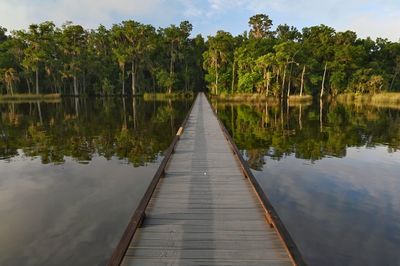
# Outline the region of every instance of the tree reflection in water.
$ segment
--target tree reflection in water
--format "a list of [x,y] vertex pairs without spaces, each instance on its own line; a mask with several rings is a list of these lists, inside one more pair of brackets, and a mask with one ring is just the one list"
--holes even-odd
[[218,106],[218,114],[234,138],[240,150],[245,150],[252,169],[259,170],[262,166],[263,156],[278,160],[285,156],[293,154],[298,158],[313,161],[331,156],[336,157],[345,157],[347,147],[373,147],[377,145],[387,145],[389,153],[400,149],[400,111],[392,109],[348,106],[335,103],[326,104],[299,104],[293,105],[289,103],[271,105],[267,103],[250,105],[246,104],[224,104],[213,102],[214,106]]
[[140,166],[157,159],[158,155],[165,150],[168,146],[185,115],[190,105],[190,101],[185,102],[173,101],[146,103],[141,99],[132,98],[98,98],[94,100],[83,98],[68,98],[62,101],[54,103],[39,102],[19,103],[0,103],[1,114],[0,121],[0,158],[9,159],[21,153],[26,156],[34,157],[39,156],[43,164],[52,163],[60,164],[64,162],[66,156],[71,157],[81,163],[87,163],[95,153],[109,159],[114,156],[127,161],[135,166]]

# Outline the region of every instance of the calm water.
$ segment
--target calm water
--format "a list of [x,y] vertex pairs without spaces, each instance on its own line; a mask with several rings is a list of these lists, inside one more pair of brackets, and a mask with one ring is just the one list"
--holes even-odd
[[104,265],[120,237],[162,158],[162,153],[169,145],[190,106],[191,101],[155,102],[147,102],[142,100],[102,98],[94,100],[70,99],[52,103],[28,103],[0,104],[0,265],[4,266],[13,265]]
[[317,104],[310,106],[301,106],[235,105],[215,103],[219,114],[252,168],[254,173],[288,229],[309,265],[400,265],[400,110],[345,106],[333,103],[325,106]]

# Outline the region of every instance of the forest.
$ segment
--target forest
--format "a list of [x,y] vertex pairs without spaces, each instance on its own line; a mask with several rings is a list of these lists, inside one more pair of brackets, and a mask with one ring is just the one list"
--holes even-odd
[[78,95],[134,95],[158,92],[164,93],[189,92],[207,89],[211,94],[251,93],[283,98],[293,95],[310,95],[319,97],[332,96],[350,92],[358,94],[400,91],[400,43],[383,39],[359,38],[354,31],[338,32],[326,25],[307,27],[300,30],[286,24],[275,26],[269,16],[264,14],[257,14],[249,19],[249,30],[235,36],[225,31],[219,31],[213,36],[204,37],[200,35],[192,36],[193,25],[187,21],[164,28],[159,28],[131,20],[123,21],[108,28],[102,25],[95,29],[89,30],[67,21],[60,28],[50,21],[37,24],[32,24],[26,29],[8,32],[6,28],[0,27],[0,95],[41,94]]

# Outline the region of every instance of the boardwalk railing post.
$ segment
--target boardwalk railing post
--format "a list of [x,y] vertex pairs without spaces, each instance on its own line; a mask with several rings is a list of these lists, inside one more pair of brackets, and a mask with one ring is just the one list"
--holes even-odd
[[144,211],[138,223],[138,227],[142,227],[144,221],[146,217],[146,213]]

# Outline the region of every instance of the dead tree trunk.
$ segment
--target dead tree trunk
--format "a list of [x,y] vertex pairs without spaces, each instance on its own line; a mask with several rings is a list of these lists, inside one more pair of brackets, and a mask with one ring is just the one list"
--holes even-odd
[[218,95],[218,77],[219,79],[218,74],[218,66],[216,66],[216,73],[215,88],[215,94]]
[[234,91],[235,77],[235,61],[233,62],[232,73],[232,79],[231,90],[232,95]]
[[304,78],[306,67],[304,64],[303,69],[301,79],[300,96],[300,97],[302,96],[304,87]]
[[125,63],[122,67],[122,95],[125,95]]
[[132,78],[132,95],[135,96],[136,94],[135,79],[135,63],[133,59],[132,61],[132,66],[131,70],[132,74],[131,72]]
[[75,73],[73,77],[73,81],[74,95],[76,96],[78,95],[77,80],[76,74]]
[[35,72],[36,80],[36,94],[39,94],[39,72],[37,67]]
[[323,77],[322,82],[321,89],[320,98],[322,98],[324,94],[325,84],[326,75],[327,69],[327,62],[325,65]]
[[287,97],[288,99],[290,95],[291,85],[291,80],[293,65],[293,63],[291,63],[290,71],[289,76],[288,82],[287,93]]
[[284,95],[285,82],[286,76],[286,66],[285,64],[284,69],[282,82],[281,91],[281,99],[283,99]]

